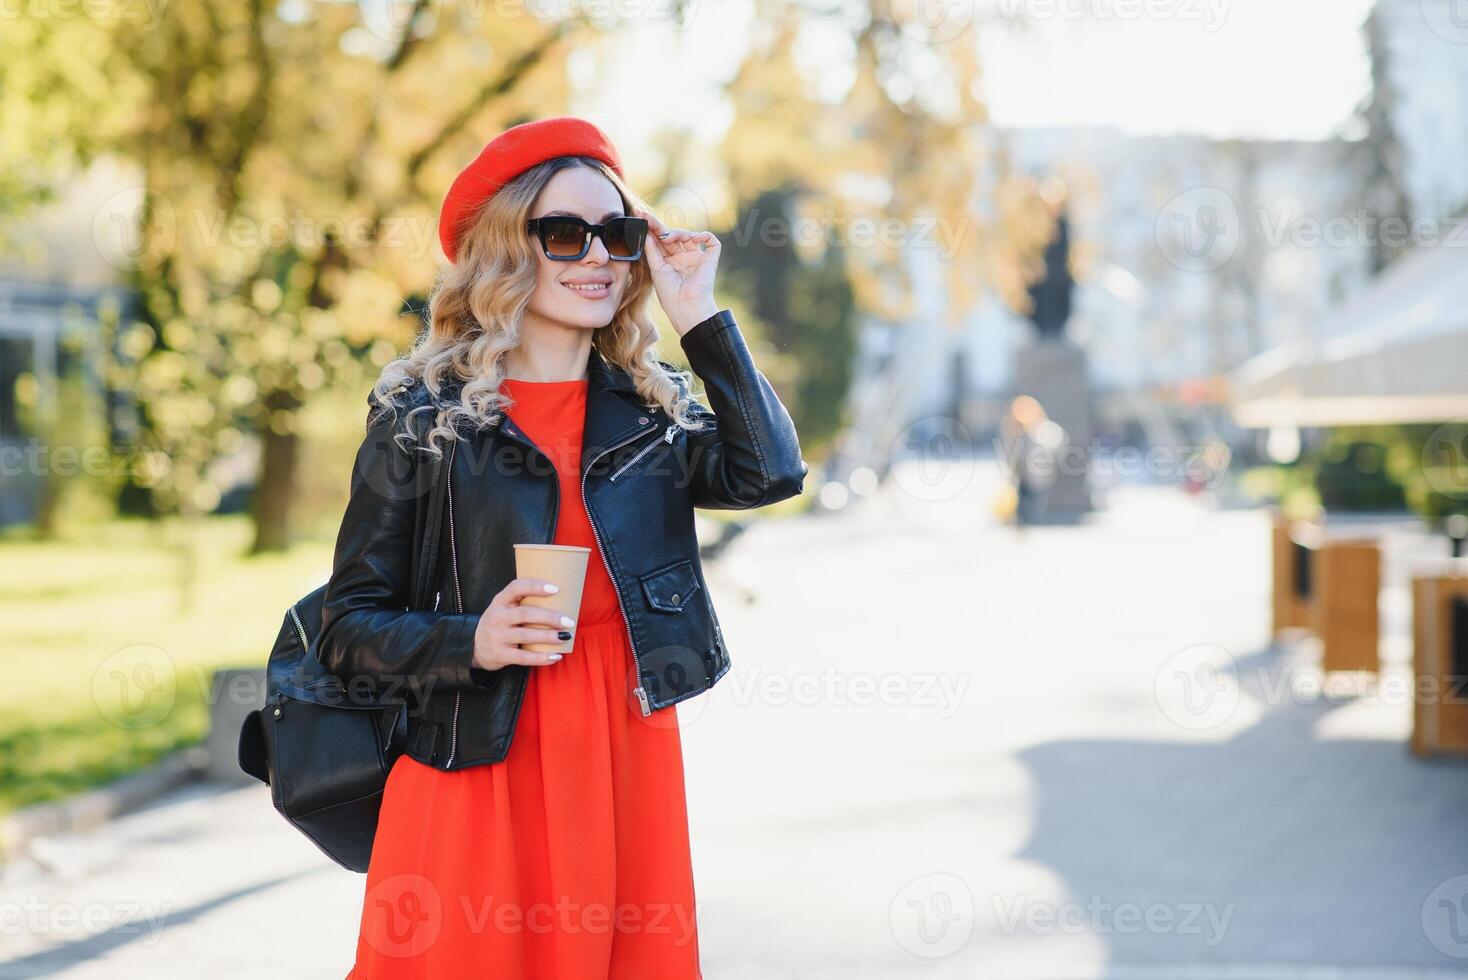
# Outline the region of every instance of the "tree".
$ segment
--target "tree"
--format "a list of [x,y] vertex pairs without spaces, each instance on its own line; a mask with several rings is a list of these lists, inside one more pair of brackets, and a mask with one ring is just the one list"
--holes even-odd
[[[289,540],[292,487],[300,463],[299,418],[304,404],[329,386],[359,383],[411,342],[420,322],[400,315],[404,296],[422,291],[435,272],[436,220],[440,191],[489,135],[566,102],[565,62],[570,37],[600,29],[587,18],[545,19],[469,2],[358,5],[178,0],[154,24],[128,20],[42,23],[32,30],[55,36],[54,65],[65,62],[64,36],[81,31],[101,54],[97,70],[113,96],[104,140],[88,140],[83,128],[70,134],[75,148],[112,152],[136,163],[143,177],[138,196],[138,234],[125,270],[141,300],[142,315],[119,336],[122,357],[111,379],[132,389],[143,417],[144,462],[134,476],[151,490],[159,510],[189,518],[209,512],[220,498],[211,463],[258,435],[261,466],[253,506],[256,551],[282,548]],[[90,76],[59,68],[45,106],[85,104]]]
[[[910,271],[915,255],[925,252],[940,268],[948,321],[959,325],[987,289],[996,291],[1017,310],[1023,308],[1030,267],[1049,230],[1036,197],[987,152],[987,115],[978,93],[979,75],[974,22],[924,25],[914,4],[876,0],[853,13],[849,7],[822,8],[789,0],[760,0],[752,51],[727,88],[736,116],[722,148],[736,214],[730,223],[728,265],[747,284],[754,315],[777,348],[802,364],[795,400],[802,432],[828,436],[842,423],[838,410],[850,381],[858,315],[899,323],[912,317],[916,307]],[[800,40],[806,32],[849,38],[849,63],[809,64],[801,58]],[[840,92],[828,85],[832,77],[851,79]]]

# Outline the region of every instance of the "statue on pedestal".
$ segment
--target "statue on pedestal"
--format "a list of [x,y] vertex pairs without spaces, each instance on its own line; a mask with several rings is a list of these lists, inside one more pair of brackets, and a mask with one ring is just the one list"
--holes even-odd
[[1070,226],[1067,208],[1067,192],[1063,183],[1053,176],[1042,183],[1036,191],[1053,216],[1053,234],[1044,251],[1044,271],[1027,289],[1033,304],[1027,318],[1035,325],[1035,336],[1016,351],[1014,378],[1016,403],[1039,410],[1038,417],[1045,419],[1046,437],[1038,442],[1030,437],[1015,444],[1036,452],[1043,450],[1048,471],[1042,480],[1035,477],[1035,460],[1009,460],[1019,489],[1029,491],[1025,496],[1032,502],[1027,520],[1032,523],[1072,523],[1093,509],[1088,478],[1092,434],[1090,397],[1086,353],[1064,334],[1072,313],[1075,282],[1070,267]]

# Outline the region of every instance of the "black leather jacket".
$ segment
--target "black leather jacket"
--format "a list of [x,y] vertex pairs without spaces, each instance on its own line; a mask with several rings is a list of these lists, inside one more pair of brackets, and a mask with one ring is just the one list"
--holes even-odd
[[[325,599],[315,654],[348,688],[402,696],[409,703],[406,752],[416,760],[446,770],[502,761],[508,753],[530,670],[541,668],[512,664],[490,672],[471,665],[476,622],[493,597],[516,576],[513,543],[552,543],[558,511],[559,485],[551,462],[510,418],[465,434],[444,448],[448,473],[445,535],[433,575],[432,608],[410,609],[409,589],[430,495],[444,465],[429,455],[402,450],[392,439],[393,421],[369,417],[368,433],[358,452]],[[701,568],[693,509],[750,509],[798,495],[808,472],[790,416],[753,360],[733,314],[723,309],[679,338],[692,370],[704,383],[708,404],[693,404],[703,431],[691,432],[674,424],[660,408],[640,404],[631,377],[591,350],[581,470],[584,502],[625,618],[636,667],[628,708],[645,715],[706,691],[727,672],[731,664]],[[426,432],[435,410],[396,415]],[[431,402],[420,383],[409,391],[409,408]]]

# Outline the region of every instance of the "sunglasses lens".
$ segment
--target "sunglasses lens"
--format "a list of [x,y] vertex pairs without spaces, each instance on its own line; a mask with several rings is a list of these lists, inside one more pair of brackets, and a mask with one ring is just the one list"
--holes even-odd
[[633,217],[619,217],[608,220],[604,239],[609,255],[621,258],[630,258],[638,255],[642,247],[647,227],[647,220]]
[[[540,232],[547,255],[553,258],[576,259],[582,256],[587,246],[587,237],[591,229],[583,220],[570,216],[551,216],[539,219]],[[647,219],[626,216],[609,219],[601,236],[610,257],[621,259],[634,259],[640,256],[648,226]]]
[[576,256],[581,252],[585,242],[586,230],[585,225],[573,218],[563,217],[553,217],[542,222],[542,229],[545,247],[549,254],[555,256]]

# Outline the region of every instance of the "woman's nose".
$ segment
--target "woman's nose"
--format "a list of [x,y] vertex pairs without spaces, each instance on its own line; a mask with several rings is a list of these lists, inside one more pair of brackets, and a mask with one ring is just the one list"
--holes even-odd
[[582,263],[594,267],[598,267],[608,264],[610,260],[610,256],[600,235],[593,235],[587,254],[582,259]]

